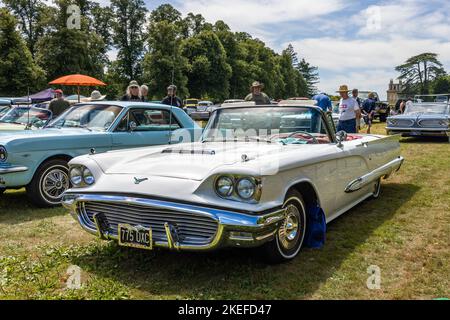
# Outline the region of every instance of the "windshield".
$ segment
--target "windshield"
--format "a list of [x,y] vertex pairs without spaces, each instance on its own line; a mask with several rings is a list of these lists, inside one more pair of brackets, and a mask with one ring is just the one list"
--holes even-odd
[[118,106],[102,105],[83,105],[81,106],[77,106],[70,109],[51,123],[48,127],[65,128],[84,128],[92,130],[98,130],[103,131],[109,128],[122,110],[122,108]]
[[248,107],[241,108],[219,109],[214,113],[207,126],[203,138],[203,142],[212,141],[249,141],[253,140],[269,142],[279,142],[285,144],[326,143],[330,142],[327,129],[322,118],[322,114],[317,109],[304,107],[260,107],[256,108]]
[[48,110],[40,109],[32,107],[31,108],[25,107],[17,107],[10,110],[4,116],[0,118],[0,121],[4,123],[29,124],[37,127],[41,127],[45,125],[49,121],[51,117],[51,112]]
[[405,110],[405,114],[411,114],[428,113],[439,114],[448,113],[448,105],[446,104],[435,104],[413,103],[407,103],[406,109]]
[[197,104],[198,102],[198,100],[192,99],[188,99],[187,101],[186,99],[186,104]]
[[4,115],[5,113],[9,111],[11,107],[8,105],[0,105],[0,117]]

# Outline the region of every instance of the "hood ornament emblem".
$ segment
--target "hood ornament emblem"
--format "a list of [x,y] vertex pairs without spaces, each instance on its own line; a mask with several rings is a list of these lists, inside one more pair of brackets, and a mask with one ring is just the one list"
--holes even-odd
[[137,185],[145,181],[146,181],[150,180],[147,178],[143,178],[141,179],[134,177],[135,182],[133,182]]

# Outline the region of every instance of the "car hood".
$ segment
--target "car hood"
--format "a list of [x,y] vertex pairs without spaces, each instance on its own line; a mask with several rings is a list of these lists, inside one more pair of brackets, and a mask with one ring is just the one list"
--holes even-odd
[[[5,131],[18,131],[25,130],[26,126],[25,124],[11,123],[6,123],[2,122],[4,123],[0,123],[0,132]],[[37,129],[32,127],[31,129]]]
[[330,145],[289,145],[285,146],[276,143],[272,144],[247,142],[238,143],[205,143],[183,144],[161,147],[162,146],[109,152],[92,156],[104,173],[113,175],[118,174],[140,176],[155,176],[195,180],[200,181],[214,174],[220,173],[253,174],[257,175],[264,174],[263,167],[275,163],[283,166],[285,158],[291,161],[299,161],[299,151],[302,150],[300,158],[308,159],[321,154],[326,154]]
[[56,141],[65,141],[69,137],[75,139],[78,137],[85,137],[95,135],[103,134],[104,132],[90,131],[86,129],[79,128],[67,129],[47,128],[49,129],[31,130],[5,131],[0,131],[0,145],[11,145],[11,147],[15,147],[26,148],[30,149],[29,145],[35,145],[35,142],[39,142],[39,144],[48,143],[52,143]]
[[426,119],[444,119],[449,118],[449,115],[447,114],[433,113],[412,113],[410,114],[405,114],[393,116],[390,118],[397,119],[419,119],[417,118]]

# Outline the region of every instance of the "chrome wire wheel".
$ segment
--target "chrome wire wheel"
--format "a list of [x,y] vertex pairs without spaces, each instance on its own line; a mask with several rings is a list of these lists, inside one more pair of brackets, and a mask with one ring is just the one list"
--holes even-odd
[[298,209],[294,204],[289,204],[286,208],[286,216],[283,222],[278,231],[278,237],[281,247],[285,250],[292,250],[296,245],[302,229],[300,218],[300,214]]
[[40,185],[41,192],[44,197],[48,201],[52,203],[59,203],[63,193],[70,187],[69,178],[66,168],[57,166],[58,167],[51,167],[42,177]]

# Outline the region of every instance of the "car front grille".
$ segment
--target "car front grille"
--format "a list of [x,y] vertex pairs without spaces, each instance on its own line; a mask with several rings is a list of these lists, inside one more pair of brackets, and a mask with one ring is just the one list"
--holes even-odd
[[426,128],[435,128],[444,127],[443,123],[442,125],[443,120],[435,119],[429,119],[427,120],[421,120],[418,122],[419,126]]
[[407,119],[397,119],[396,122],[396,126],[403,127],[409,127],[413,126],[415,122],[413,121],[415,120]]
[[94,202],[81,202],[78,206],[78,210],[84,221],[91,228],[95,229],[94,214],[101,214],[104,218],[109,227],[109,233],[115,235],[118,233],[118,224],[128,224],[132,226],[141,226],[152,229],[153,238],[157,241],[167,241],[164,225],[167,222],[174,225],[183,244],[196,245],[200,245],[209,244],[214,238],[217,232],[218,226],[218,222],[211,217],[204,215],[184,212],[148,206],[118,202]]

